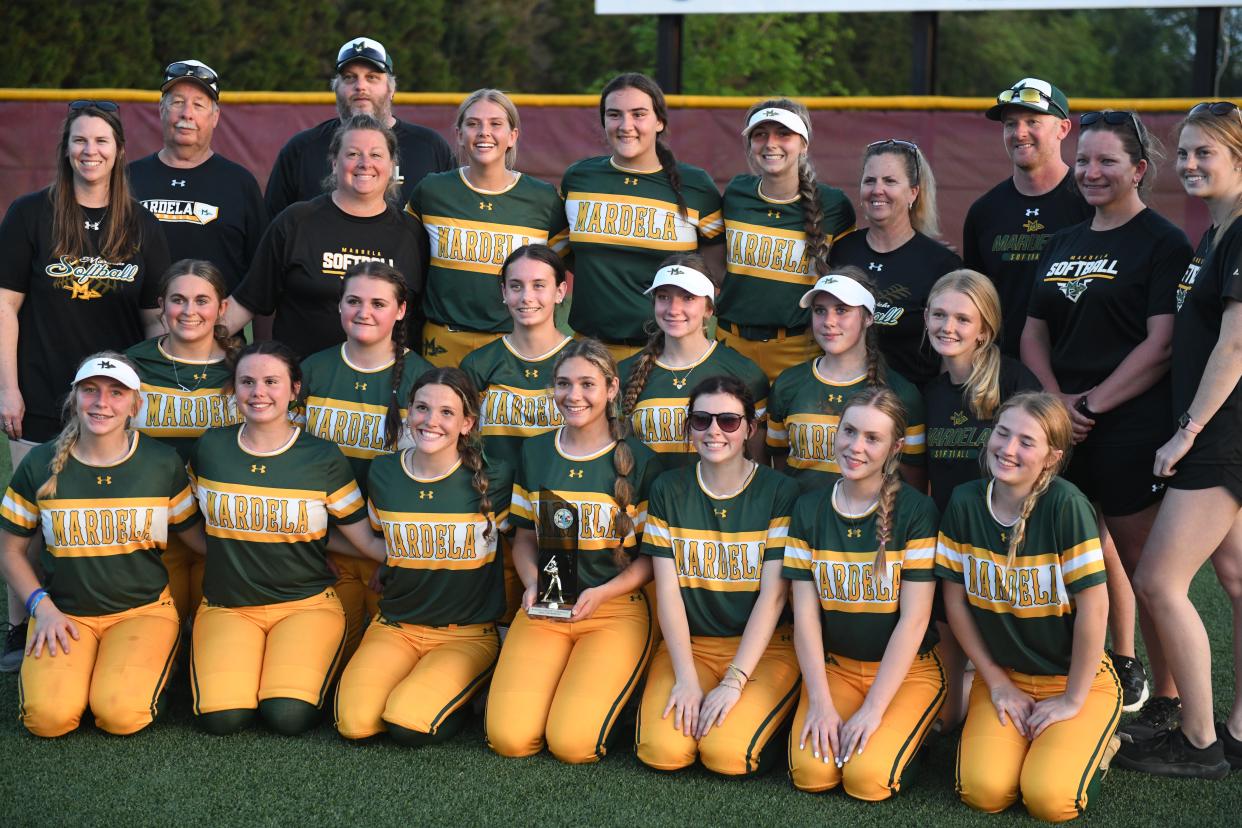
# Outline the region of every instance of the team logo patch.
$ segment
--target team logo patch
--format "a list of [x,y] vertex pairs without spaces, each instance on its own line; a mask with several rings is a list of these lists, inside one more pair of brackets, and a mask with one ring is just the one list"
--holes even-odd
[[967,415],[961,411],[956,411],[951,415],[950,420],[954,426],[960,426],[966,423],[968,419]]
[[1022,224],[1026,233],[1036,233],[1045,229],[1045,226],[1036,219],[1029,219]]
[[447,353],[447,349],[438,345],[435,338],[424,340],[423,351],[424,357],[437,356]]
[[1058,283],[1058,288],[1067,298],[1076,303],[1086,291],[1090,284],[1090,280],[1072,280]]
[[140,203],[161,222],[176,223],[191,223],[201,225],[206,225],[218,219],[219,215],[219,206],[189,200],[169,199],[147,199]]
[[561,508],[556,511],[553,516],[553,524],[560,529],[565,530],[573,525],[573,514],[567,509]]

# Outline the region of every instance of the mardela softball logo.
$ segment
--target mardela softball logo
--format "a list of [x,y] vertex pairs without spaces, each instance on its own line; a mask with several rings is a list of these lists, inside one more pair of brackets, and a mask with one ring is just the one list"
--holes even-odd
[[[78,259],[62,256],[59,261],[46,267],[45,271],[48,276],[61,282],[57,286],[70,291],[73,298],[84,301],[102,297],[101,289],[109,282],[134,282],[139,269],[136,264],[115,264],[96,256],[85,256]],[[102,292],[110,292],[110,288]]]
[[160,222],[189,222],[204,225],[216,220],[220,214],[218,206],[187,200],[149,199],[141,202],[143,206],[155,216]]
[[1059,290],[1071,301],[1076,303],[1095,279],[1112,280],[1118,275],[1117,260],[1106,257],[1074,256],[1069,259],[1052,263],[1043,278],[1043,282],[1056,283]]

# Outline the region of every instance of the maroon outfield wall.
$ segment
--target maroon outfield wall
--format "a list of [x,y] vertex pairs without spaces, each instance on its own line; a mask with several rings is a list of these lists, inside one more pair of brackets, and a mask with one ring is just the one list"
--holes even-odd
[[[891,136],[914,140],[926,153],[936,174],[943,238],[959,247],[962,221],[971,201],[1009,173],[998,124],[985,119],[980,112],[985,103],[952,99],[926,99],[926,108],[908,108],[919,99],[894,99],[888,109],[883,99],[823,100],[833,107],[813,110],[814,134],[812,153],[821,180],[842,188],[856,202],[861,154],[866,143]],[[17,195],[46,186],[52,178],[52,159],[67,98],[100,97],[115,90],[54,91],[59,100],[13,100],[37,92],[0,90],[0,207],[6,208]],[[263,188],[276,153],[291,134],[336,114],[330,104],[230,102],[227,93],[213,148],[252,170]],[[564,168],[576,159],[605,152],[596,107],[579,97],[572,106],[531,104],[519,100],[523,123],[518,168],[557,185]],[[732,99],[709,99],[718,105],[676,108],[670,113],[669,140],[680,160],[706,168],[722,189],[730,177],[746,170],[739,134],[745,111]],[[1184,195],[1174,173],[1171,156],[1161,166],[1151,204],[1197,240],[1209,221],[1201,203]],[[157,150],[161,144],[157,105],[153,100],[122,102],[130,160]],[[398,117],[438,129],[451,142],[455,104],[397,105]],[[1142,116],[1149,128],[1169,145],[1171,129],[1190,102],[1178,101],[1130,102],[1146,110]],[[1127,102],[1073,101],[1075,109],[1124,106]],[[1072,134],[1063,151],[1071,161],[1075,138]],[[852,103],[864,108],[846,109]]]

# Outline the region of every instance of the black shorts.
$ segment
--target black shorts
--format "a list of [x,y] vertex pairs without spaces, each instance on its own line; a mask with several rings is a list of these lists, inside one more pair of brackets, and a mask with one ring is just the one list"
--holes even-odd
[[1119,517],[1139,513],[1162,499],[1167,481],[1153,474],[1155,451],[1164,443],[1160,442],[1114,446],[1108,445],[1094,446],[1088,443],[1075,446],[1068,464],[1062,473],[1063,477],[1076,485],[1098,507],[1104,516]]
[[1182,490],[1199,490],[1218,487],[1223,487],[1229,491],[1237,502],[1242,506],[1242,467],[1226,464],[1200,463],[1189,463],[1182,461],[1176,465],[1176,473],[1167,483],[1170,488]]

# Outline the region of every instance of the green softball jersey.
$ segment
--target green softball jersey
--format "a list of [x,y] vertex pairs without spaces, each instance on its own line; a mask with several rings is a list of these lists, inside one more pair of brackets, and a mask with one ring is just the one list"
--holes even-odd
[[[386,418],[389,401],[394,397],[393,376],[396,360],[374,369],[364,369],[350,363],[343,344],[320,351],[302,362],[304,392],[306,396],[306,431],[334,443],[349,460],[356,479],[365,497],[370,462],[388,451],[384,446]],[[419,377],[433,366],[418,354],[408,350],[402,360],[402,372],[396,394],[403,422],[397,446],[403,448],[413,445],[405,423],[410,388]]]
[[163,348],[163,337],[157,337],[135,344],[125,354],[135,363],[141,381],[140,408],[132,423],[136,429],[173,447],[185,461],[195,440],[207,429],[235,424],[241,420],[232,395],[223,390],[232,380],[232,369],[224,359],[200,362],[183,360],[172,356]]
[[[735,377],[746,384],[754,398],[757,417],[761,420],[766,414],[769,385],[763,370],[747,357],[718,342],[712,342],[703,357],[691,366],[673,369],[657,359],[651,369],[631,415],[632,433],[647,446],[661,455],[663,464],[667,469],[691,463],[697,456],[688,438],[686,426],[688,411],[689,390],[703,378],[720,375]],[[627,385],[642,356],[641,352],[619,363],[618,371],[624,389]]]
[[[372,527],[385,536],[387,573],[379,606],[385,621],[435,626],[491,623],[503,616],[506,606],[502,557],[498,545],[499,532],[507,530],[513,471],[506,463],[488,463],[485,468],[489,484],[490,509],[485,517],[480,511],[480,497],[472,483],[473,472],[459,461],[449,473],[435,479],[419,479],[408,469],[408,451],[379,457],[371,466],[371,483],[368,510]],[[492,522],[490,537],[486,535],[489,518]]]
[[709,175],[698,167],[677,163],[687,214],[683,219],[667,175],[663,170],[645,172],[627,169],[614,163],[608,155],[578,161],[567,170],[561,184],[575,263],[574,295],[569,321],[576,332],[608,341],[645,340],[644,326],[651,317],[651,304],[644,294],[661,262],[672,253],[696,251],[702,241],[709,243],[722,242],[724,229],[719,192]]
[[0,529],[22,538],[41,532],[45,545],[39,556],[46,590],[62,612],[82,616],[96,616],[125,611],[155,602],[169,582],[161,557],[170,531],[179,531],[194,525],[198,516],[185,468],[176,450],[135,433],[129,453],[117,463],[106,466],[86,465],[70,454],[57,478],[56,494],[44,498],[35,494],[50,476],[49,466],[55,454],[54,441],[34,447],[17,468],[0,504]]
[[953,492],[940,524],[935,563],[935,575],[964,585],[971,614],[993,659],[1000,665],[1033,675],[1068,675],[1071,660],[1076,592],[1106,582],[1105,569],[1094,511],[1088,499],[1072,484],[1057,476],[1035,506],[1027,521],[1025,535],[1012,568],[1005,568],[1011,527],[997,521],[990,507],[992,481],[975,481],[959,486]]
[[253,606],[300,600],[317,594],[337,581],[326,565],[328,521],[345,524],[365,519],[364,501],[350,466],[335,444],[297,429],[285,446],[274,452],[254,453],[240,444],[241,425],[207,431],[194,446],[189,469],[197,500],[205,519],[207,539],[204,595],[211,604],[227,606]]
[[[936,549],[937,513],[932,499],[903,483],[894,502],[889,542],[886,549],[887,579],[875,576],[877,506],[860,517],[846,517],[834,508],[832,487],[803,494],[795,503],[784,553],[783,576],[788,579],[814,581],[821,608],[821,625],[825,652],[872,663],[880,661],[900,618],[900,589],[903,581],[934,582],[933,567]],[[918,652],[927,652],[938,640],[933,626],[929,624]]]
[[462,360],[461,369],[469,377],[481,394],[480,427],[489,456],[503,460],[515,469],[520,465],[522,445],[527,438],[548,432],[563,425],[563,417],[553,401],[551,387],[555,362],[561,351],[573,340],[567,337],[550,351],[529,361],[518,354],[505,336],[470,353]]
[[[735,325],[777,327],[806,326],[809,322],[809,311],[798,307],[798,299],[814,284],[819,274],[811,274],[806,246],[806,221],[799,197],[789,200],[768,199],[760,190],[761,177],[753,175],[740,175],[733,178],[726,187],[723,199],[723,214],[726,240],[727,270],[717,309],[718,317]],[[830,243],[854,228],[856,212],[842,190],[820,183],[818,189],[823,216],[819,225]]]
[[641,551],[648,555],[674,560],[690,633],[694,636],[730,637],[742,635],[759,594],[762,565],[767,561],[782,561],[793,506],[800,492],[795,482],[768,467],[756,465],[743,487],[731,496],[719,497],[705,487],[697,463],[663,473],[652,485]]
[[420,221],[428,236],[430,256],[423,310],[430,321],[476,331],[512,331],[512,319],[500,300],[499,278],[501,266],[510,253],[526,244],[543,243],[565,256],[569,238],[563,202],[553,186],[520,172],[512,185],[498,192],[475,188],[465,178],[465,168],[426,176],[413,190],[405,211]]
[[635,465],[628,476],[634,492],[628,511],[634,524],[632,531],[623,538],[619,538],[615,521],[617,504],[613,497],[616,476],[613,458],[617,443],[613,443],[592,455],[581,457],[570,455],[560,447],[561,428],[529,439],[522,445],[521,462],[513,487],[511,521],[515,527],[536,530],[540,499],[548,495],[575,505],[579,513],[578,538],[578,574],[580,589],[599,586],[619,574],[612,553],[619,543],[632,553],[637,552],[646,519],[647,499],[651,484],[661,470],[656,455],[637,440],[626,438],[626,443],[633,455]]
[[[778,376],[769,396],[766,444],[776,452],[788,452],[787,472],[800,482],[804,491],[828,485],[840,476],[840,470],[836,460],[834,443],[841,412],[852,397],[869,387],[865,375],[843,383],[828,380],[818,372],[818,358],[789,368]],[[925,411],[923,399],[916,388],[902,376],[890,369],[885,372],[885,383],[899,398],[906,410],[907,424],[900,461],[915,466],[925,466]]]

